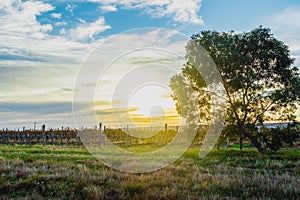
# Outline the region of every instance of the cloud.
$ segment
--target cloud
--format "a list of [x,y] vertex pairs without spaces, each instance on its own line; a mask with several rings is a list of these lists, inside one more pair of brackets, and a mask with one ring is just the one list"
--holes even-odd
[[92,39],[98,34],[109,29],[111,29],[111,26],[107,25],[106,26],[105,19],[103,16],[100,16],[98,20],[94,22],[87,24],[89,23],[85,23],[80,25],[74,29],[71,29],[70,31],[70,37],[76,40],[81,40]]
[[[289,46],[290,51],[293,58],[296,58],[295,63],[295,64],[300,70],[300,24],[298,19],[300,19],[300,7],[288,7],[275,15],[271,17],[266,20],[266,24],[270,27],[272,31],[275,35],[277,37]],[[300,107],[298,107],[298,109],[296,113],[297,119],[298,120],[300,120]]]
[[66,11],[70,13],[71,13],[72,16],[73,14],[74,9],[78,6],[76,5],[67,4],[65,8]]
[[44,32],[48,32],[52,31],[53,28],[51,24],[45,24],[47,25],[42,25],[41,27],[41,31]]
[[[93,44],[84,43],[71,40],[69,34],[65,29],[61,29],[60,35],[55,36],[51,34],[53,27],[51,24],[42,24],[37,21],[37,16],[42,15],[43,13],[55,10],[55,7],[49,4],[40,2],[30,1],[25,2],[16,0],[8,1],[5,0],[0,2],[0,38],[1,44],[0,53],[0,57],[10,60],[37,61],[66,64],[73,63],[79,63],[84,59],[84,55],[90,51],[93,47]],[[103,30],[99,27],[104,23],[104,19],[100,18],[101,19],[89,25],[89,24],[84,25],[88,28],[89,34],[85,33],[79,34],[81,38],[87,35],[91,37]],[[82,26],[79,25],[77,30],[81,31]],[[66,25],[62,22],[61,24],[54,24],[57,25]]]
[[145,0],[87,0],[90,2],[96,2],[101,3],[102,7],[109,6],[108,8],[112,9],[116,5],[120,5],[124,9],[129,9],[127,10],[136,9],[140,9],[145,11],[149,15],[155,18],[171,17],[175,22],[191,24],[196,24],[200,25],[205,23],[199,14],[198,14],[200,10],[201,6],[202,0],[155,0],[151,1]]
[[273,22],[276,27],[277,24],[277,28],[285,29],[283,30],[289,29],[292,27],[296,28],[300,28],[300,24],[299,21],[295,20],[300,18],[300,8],[292,7],[288,7],[282,11],[273,18]]
[[[185,46],[189,38],[185,36],[180,37],[170,30],[148,29],[146,28],[113,36],[106,40],[90,55],[82,69],[82,72],[77,79],[76,90],[74,97],[74,105],[78,102],[89,102],[98,101],[102,103],[92,105],[89,113],[91,117],[95,115],[93,109],[97,109],[98,119],[106,124],[117,125],[108,111],[117,108],[115,115],[121,123],[129,124],[131,120],[127,118],[129,113],[137,114],[143,117],[150,109],[156,105],[161,105],[164,110],[175,105],[170,98],[163,97],[162,93],[165,94],[169,84],[170,77],[179,72],[183,62]],[[79,124],[89,122],[91,125],[95,119],[88,120],[81,116],[80,111],[75,120],[82,120]],[[118,108],[139,108],[130,112],[127,109],[123,112],[119,112]],[[148,83],[155,86],[150,87]],[[89,99],[91,93],[93,98]],[[94,81],[94,84],[87,84]],[[133,100],[132,95],[135,95]]]
[[76,18],[78,21],[84,24],[86,24],[86,21],[80,18]]
[[66,30],[63,28],[62,29],[61,28],[59,32],[61,35],[65,35],[66,34]]
[[276,15],[269,18],[266,23],[271,29],[273,33],[274,31],[275,36],[282,40],[288,45],[293,57],[297,58],[296,59],[296,65],[300,66],[300,24],[298,19],[300,19],[300,8],[298,7],[290,7],[285,9]]
[[[0,105],[4,101],[17,102],[54,101],[59,99],[70,102],[73,96],[61,90],[60,95],[53,92],[63,87],[73,87],[74,80],[76,76],[78,68],[88,54],[96,45],[96,43],[88,43],[72,41],[68,35],[70,33],[63,29],[59,32],[63,35],[52,35],[53,26],[50,24],[42,24],[37,21],[37,16],[54,11],[55,7],[47,3],[31,1],[7,0],[0,0],[0,60],[0,89],[1,93],[0,100]],[[51,77],[51,82],[48,78]]]
[[[25,34],[40,38],[45,37],[43,33],[52,30],[51,25],[49,24],[42,25],[36,21],[36,16],[41,15],[41,13],[51,11],[55,9],[52,5],[39,2],[28,1],[24,2],[14,0],[12,1],[7,1],[1,2],[0,7],[0,29],[1,35],[6,35],[9,33],[14,34],[18,36],[19,35]],[[1,41],[6,41],[5,39]]]
[[[77,24],[70,30],[66,27],[55,27],[60,30],[61,35],[53,35],[53,28],[51,24],[42,24],[37,20],[37,16],[42,15],[46,12],[55,12],[55,7],[46,3],[30,1],[25,2],[17,0],[13,1],[2,0],[0,4],[0,39],[1,43],[0,54],[0,89],[1,93],[0,98],[0,104],[2,107],[0,125],[3,126],[17,125],[21,123],[29,124],[33,121],[44,120],[48,123],[62,124],[72,121],[72,116],[70,104],[56,104],[55,102],[72,102],[72,94],[68,88],[72,88],[76,78],[80,65],[84,60],[90,51],[99,44],[99,40],[88,41],[111,27],[105,23],[104,17],[99,17],[96,21]],[[138,46],[150,46],[158,42],[162,42],[157,39],[169,41],[165,34],[158,35],[155,31],[148,34],[142,31],[140,34],[132,35],[125,35],[118,41],[108,44],[108,49],[113,53],[118,49],[129,47],[134,44]]]
[[116,12],[117,11],[117,7],[114,5],[102,5],[104,6],[99,6],[99,8],[100,8],[102,12]]
[[56,21],[55,26],[66,26],[68,24],[65,22],[57,22]]
[[57,13],[53,13],[52,12],[51,17],[57,19],[61,19],[62,15],[63,14]]
[[151,8],[151,7],[147,9],[147,12],[152,16],[158,18],[169,16],[171,16],[175,22],[181,22],[191,24],[200,24],[198,25],[204,24],[204,22],[202,18],[198,16],[198,11],[199,13],[201,1],[190,0],[186,1],[178,0],[174,0],[164,7]]
[[[63,102],[55,101],[57,102],[35,103],[20,103],[2,102],[0,109],[0,127],[16,128],[20,128],[25,125],[27,128],[32,127],[33,123],[36,122],[38,123],[38,127],[43,124],[46,124],[47,127],[54,125],[54,127],[65,125],[73,127],[72,104],[69,102]],[[83,110],[85,107],[85,105],[80,106]]]
[[58,102],[38,103],[16,103],[6,102],[2,102],[1,105],[2,109],[6,110],[9,112],[13,112],[28,113],[40,115],[56,114],[67,113],[71,113],[72,111],[72,104],[69,102]]

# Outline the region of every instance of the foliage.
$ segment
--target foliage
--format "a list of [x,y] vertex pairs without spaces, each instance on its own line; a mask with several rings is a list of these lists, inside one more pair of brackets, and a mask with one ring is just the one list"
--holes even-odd
[[[241,139],[246,138],[250,139],[253,145],[263,154],[266,150],[266,146],[260,141],[261,135],[257,128],[258,125],[262,125],[266,122],[279,122],[294,121],[296,117],[295,112],[299,103],[300,93],[300,81],[297,67],[293,66],[294,59],[290,58],[290,53],[287,46],[281,41],[277,39],[270,33],[270,29],[259,27],[249,32],[241,33],[229,32],[203,31],[192,36],[191,40],[186,47],[186,54],[187,62],[184,66],[181,73],[172,78],[170,85],[174,93],[173,97],[177,104],[177,111],[185,110],[181,106],[180,102],[182,98],[188,102],[185,106],[192,104],[196,98],[198,103],[199,115],[203,123],[209,123],[210,119],[211,100],[213,96],[207,89],[204,79],[211,79],[214,77],[205,77],[197,71],[197,67],[204,69],[207,65],[199,53],[195,43],[205,48],[214,61],[221,75],[226,93],[227,113],[226,120],[226,124],[236,126],[238,131],[233,131],[232,134],[237,134]],[[193,91],[185,90],[189,85],[192,85]],[[274,142],[276,139],[276,132],[267,136],[270,137],[274,136]],[[223,134],[228,134],[228,130],[224,130]],[[182,113],[183,118],[188,114]],[[191,108],[189,112],[194,112]]]
[[300,136],[300,128],[299,123],[295,123],[291,124],[287,124],[289,125],[286,127],[280,128],[280,127],[268,129],[269,128],[262,128],[258,133],[256,137],[261,143],[263,143],[265,149],[273,151],[277,151],[285,145],[292,147],[294,143]]

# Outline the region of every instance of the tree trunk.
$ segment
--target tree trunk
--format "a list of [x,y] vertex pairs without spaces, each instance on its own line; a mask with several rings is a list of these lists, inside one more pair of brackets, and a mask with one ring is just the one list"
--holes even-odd
[[240,122],[239,127],[241,132],[240,137],[240,148],[242,151],[243,147],[243,137],[248,138],[249,138],[251,142],[261,154],[267,153],[266,152],[266,150],[258,140],[258,138],[254,136],[245,128],[244,124],[241,124]]
[[240,146],[240,150],[243,150],[243,136],[241,134],[240,139],[240,144],[239,142]]
[[263,147],[261,143],[257,141],[257,138],[253,137],[250,138],[252,144],[254,145],[259,152],[260,153],[262,154],[266,153],[266,148]]

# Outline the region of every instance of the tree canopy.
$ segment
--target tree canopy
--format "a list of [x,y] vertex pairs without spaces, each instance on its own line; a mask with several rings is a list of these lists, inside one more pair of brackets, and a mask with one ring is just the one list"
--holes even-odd
[[[197,57],[202,57],[195,53],[195,47],[194,43],[203,47],[209,54],[214,61],[222,77],[226,95],[225,99],[227,108],[226,123],[232,133],[238,133],[241,139],[246,138],[250,139],[252,143],[260,152],[264,152],[266,148],[258,126],[262,126],[266,122],[291,122],[296,119],[295,112],[299,104],[300,90],[300,80],[298,72],[298,68],[293,65],[294,59],[290,57],[290,52],[287,45],[273,36],[268,28],[259,27],[249,32],[240,33],[230,32],[203,31],[190,37],[193,44],[189,42],[186,47],[186,55],[187,61],[183,67],[182,72],[171,79],[170,86],[174,93],[173,97],[177,103],[177,110],[180,111],[179,90],[184,91],[185,85],[192,85],[193,91],[185,91],[188,96],[192,96],[197,99],[200,112],[199,117],[203,121],[209,122],[209,112],[211,108],[211,100],[213,96],[207,89],[207,85],[204,80],[203,75],[199,73],[195,66],[198,65],[205,69],[205,63]],[[188,60],[195,61],[191,64]],[[234,127],[235,131],[231,128]]]

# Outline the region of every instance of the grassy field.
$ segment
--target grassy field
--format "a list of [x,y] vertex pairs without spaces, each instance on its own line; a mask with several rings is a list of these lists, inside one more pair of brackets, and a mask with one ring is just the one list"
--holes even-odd
[[[263,198],[268,199],[300,199],[300,150],[291,150],[285,149],[271,155],[260,155],[255,149],[247,149],[242,151],[235,149],[214,150],[204,159],[198,159],[198,147],[194,146],[173,164],[156,172],[143,174],[129,174],[113,170],[103,165],[93,158],[84,147],[34,146],[18,146],[0,145],[0,198],[55,199],[225,199]],[[129,148],[137,153],[143,146]]]

